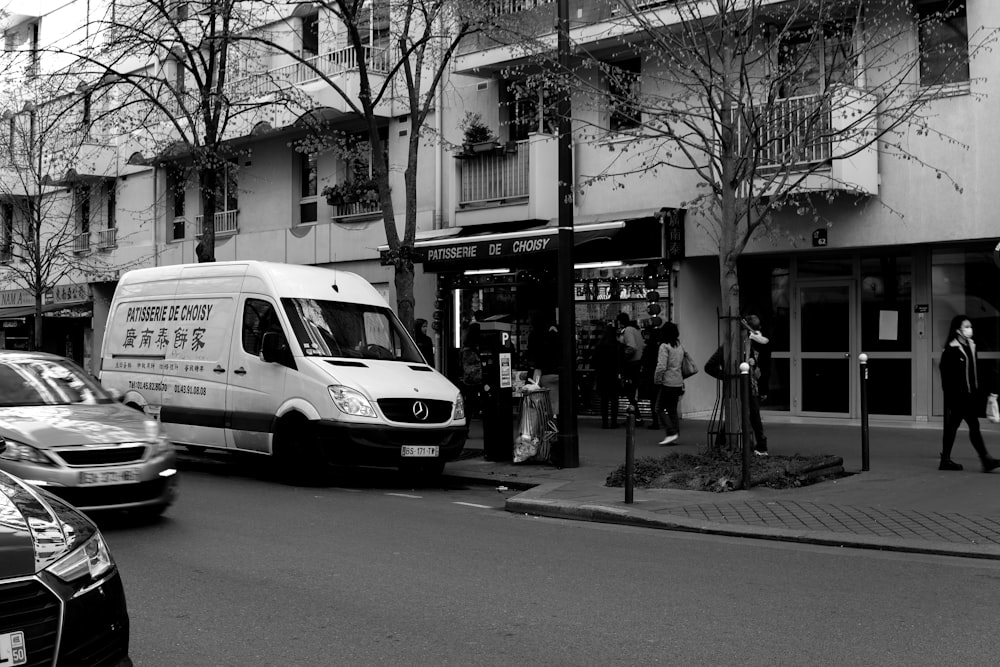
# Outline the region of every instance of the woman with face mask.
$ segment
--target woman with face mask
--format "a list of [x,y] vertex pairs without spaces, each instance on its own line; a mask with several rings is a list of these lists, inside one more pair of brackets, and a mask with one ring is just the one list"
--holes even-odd
[[951,460],[950,456],[958,428],[963,420],[968,425],[970,440],[980,458],[983,472],[989,472],[1000,467],[1000,461],[990,456],[985,446],[978,419],[981,408],[976,351],[971,322],[966,315],[958,315],[952,320],[940,364],[940,369],[944,399],[944,426],[942,452],[939,470],[954,471],[962,470],[963,466]]

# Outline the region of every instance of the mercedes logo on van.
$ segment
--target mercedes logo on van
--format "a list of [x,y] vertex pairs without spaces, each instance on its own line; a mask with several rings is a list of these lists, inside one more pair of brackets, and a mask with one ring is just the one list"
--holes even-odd
[[423,401],[415,401],[412,408],[412,412],[415,418],[420,421],[426,421],[429,416],[429,408]]

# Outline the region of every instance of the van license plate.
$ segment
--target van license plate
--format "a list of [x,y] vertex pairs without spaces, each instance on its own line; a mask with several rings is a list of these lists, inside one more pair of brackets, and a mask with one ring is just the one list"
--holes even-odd
[[24,636],[22,631],[13,632],[0,634],[0,664],[5,665],[14,665],[14,666],[27,664]]
[[136,467],[118,470],[86,471],[80,471],[79,482],[79,486],[96,486],[139,482],[139,471]]
[[439,446],[402,446],[401,457],[437,457],[439,454]]

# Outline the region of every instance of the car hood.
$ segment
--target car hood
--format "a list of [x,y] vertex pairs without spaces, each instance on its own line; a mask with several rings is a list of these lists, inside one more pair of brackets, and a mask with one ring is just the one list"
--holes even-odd
[[95,533],[96,529],[90,521],[64,503],[27,484],[22,480],[0,470],[0,579],[31,575],[53,563]]
[[0,408],[0,436],[22,442],[41,449],[65,446],[143,441],[150,438],[145,422],[149,419],[141,413],[118,403],[91,405],[25,406]]
[[458,388],[446,378],[435,370],[424,364],[369,359],[357,360],[350,360],[310,357],[305,360],[315,365],[331,377],[331,384],[341,384],[355,388],[360,388],[375,400],[383,398],[412,398],[419,397],[424,399],[454,401],[459,393]]

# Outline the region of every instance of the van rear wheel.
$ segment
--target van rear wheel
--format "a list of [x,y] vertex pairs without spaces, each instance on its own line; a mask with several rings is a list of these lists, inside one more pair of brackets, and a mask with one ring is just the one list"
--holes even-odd
[[281,478],[287,483],[315,484],[321,482],[328,473],[326,462],[321,455],[318,442],[310,425],[309,420],[302,416],[286,416],[279,422],[274,436],[273,451]]

